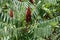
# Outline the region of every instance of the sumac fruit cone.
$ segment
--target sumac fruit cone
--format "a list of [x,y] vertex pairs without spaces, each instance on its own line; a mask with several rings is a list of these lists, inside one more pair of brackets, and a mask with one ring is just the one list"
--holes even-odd
[[13,17],[13,10],[10,10],[10,17]]
[[26,21],[28,24],[31,20],[31,11],[29,5],[26,12]]
[[28,0],[33,4],[34,2],[34,0]]

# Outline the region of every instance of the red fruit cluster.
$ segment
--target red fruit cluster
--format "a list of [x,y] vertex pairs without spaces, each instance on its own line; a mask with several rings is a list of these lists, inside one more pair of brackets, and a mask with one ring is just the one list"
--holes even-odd
[[34,0],[28,0],[32,3],[34,3]]
[[31,12],[30,7],[28,7],[26,13],[26,21],[27,23],[31,21]]
[[13,17],[13,10],[10,10],[10,17]]

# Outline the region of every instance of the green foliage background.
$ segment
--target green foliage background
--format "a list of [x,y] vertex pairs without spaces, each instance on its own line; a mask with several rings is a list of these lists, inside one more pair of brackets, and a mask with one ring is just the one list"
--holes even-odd
[[[17,0],[0,0],[0,40],[60,40],[60,0],[35,0],[33,5],[31,2],[30,4],[29,0],[22,0],[22,2],[20,2]],[[32,13],[31,14],[32,16],[31,19],[32,17],[31,24],[29,25],[28,32],[24,32],[27,30],[26,27],[26,10],[29,4],[30,8],[31,6],[31,11]],[[9,14],[10,10],[11,8],[14,12],[13,20],[12,18],[11,18]],[[3,8],[6,6],[4,5],[7,5],[7,9]]]

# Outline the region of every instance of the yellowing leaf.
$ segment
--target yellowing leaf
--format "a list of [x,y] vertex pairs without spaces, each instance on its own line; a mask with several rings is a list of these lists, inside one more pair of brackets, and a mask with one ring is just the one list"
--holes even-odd
[[50,25],[54,27],[55,26],[59,23],[57,22],[50,22]]

